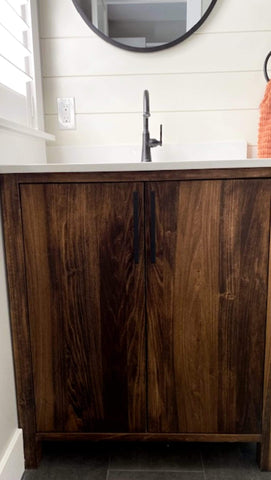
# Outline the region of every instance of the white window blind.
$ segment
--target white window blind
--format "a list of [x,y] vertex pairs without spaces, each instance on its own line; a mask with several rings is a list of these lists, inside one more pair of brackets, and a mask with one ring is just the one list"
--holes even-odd
[[32,53],[31,38],[30,20],[28,0],[0,0],[0,84],[1,84],[25,96],[27,95],[27,83],[32,81],[31,70],[31,57]]

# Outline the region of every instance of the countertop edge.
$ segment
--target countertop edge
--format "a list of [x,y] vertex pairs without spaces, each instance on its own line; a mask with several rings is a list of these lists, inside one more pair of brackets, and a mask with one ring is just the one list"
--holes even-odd
[[213,161],[191,161],[175,162],[127,163],[97,163],[63,164],[36,164],[6,165],[0,164],[0,174],[29,173],[73,173],[104,172],[145,172],[150,171],[183,170],[237,169],[260,168],[271,168],[271,159],[248,159],[246,160]]

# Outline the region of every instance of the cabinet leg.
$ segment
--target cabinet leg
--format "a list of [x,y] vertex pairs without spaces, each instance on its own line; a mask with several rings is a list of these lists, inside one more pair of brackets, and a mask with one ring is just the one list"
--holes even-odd
[[259,467],[260,469],[261,459],[261,443],[257,443],[256,448],[257,446],[256,451],[256,460]]
[[268,445],[267,445],[263,443],[257,443],[257,462],[261,471],[271,471],[271,446],[269,442]]
[[38,466],[41,460],[42,454],[42,442],[35,439],[30,440],[24,437],[24,447],[25,467],[27,469],[36,469]]

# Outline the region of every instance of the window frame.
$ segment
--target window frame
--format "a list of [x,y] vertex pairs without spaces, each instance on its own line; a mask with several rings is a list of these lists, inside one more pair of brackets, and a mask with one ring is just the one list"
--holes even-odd
[[38,17],[38,5],[37,0],[28,0],[27,6],[29,17],[27,21],[30,27],[27,33],[28,37],[28,44],[31,48],[32,53],[27,59],[27,68],[32,80],[26,83],[26,96],[23,95],[0,83],[0,117],[4,120],[12,121],[23,126],[37,130],[44,131],[44,119],[41,66],[39,28]]

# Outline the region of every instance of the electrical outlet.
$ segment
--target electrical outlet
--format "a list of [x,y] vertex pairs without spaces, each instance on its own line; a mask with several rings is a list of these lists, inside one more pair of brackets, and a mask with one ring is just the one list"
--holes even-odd
[[58,118],[58,125],[59,129],[75,129],[75,105],[74,98],[72,97],[70,98],[57,98]]

